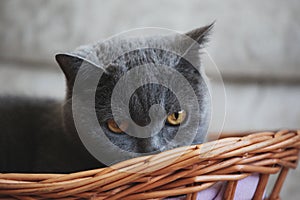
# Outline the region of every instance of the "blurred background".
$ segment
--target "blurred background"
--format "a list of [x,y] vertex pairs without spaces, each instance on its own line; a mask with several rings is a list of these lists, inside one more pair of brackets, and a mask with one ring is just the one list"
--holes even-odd
[[[175,0],[113,0],[109,1],[99,0],[66,0],[62,1],[50,0],[46,1],[28,0],[0,0],[0,95],[12,94],[63,99],[65,91],[64,78],[62,73],[54,61],[54,55],[58,52],[70,51],[80,45],[102,40],[110,36],[129,29],[150,26],[168,28],[183,32],[217,21],[207,50],[219,69],[225,84],[226,94],[226,116],[223,131],[270,130],[285,128],[294,129],[300,129],[300,16],[300,1],[294,0],[239,1],[235,0],[222,1],[210,0],[189,0],[185,1]],[[283,199],[297,199],[300,194],[298,182],[300,175],[300,170],[289,173],[288,180],[282,192]],[[212,80],[216,75],[207,67],[207,73]],[[212,65],[211,61],[203,64]],[[220,83],[219,89],[223,90]]]

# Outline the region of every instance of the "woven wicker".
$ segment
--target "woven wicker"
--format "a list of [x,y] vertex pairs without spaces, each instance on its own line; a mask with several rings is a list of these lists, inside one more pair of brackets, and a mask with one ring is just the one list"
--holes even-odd
[[154,155],[132,159],[117,164],[112,167],[98,169],[70,174],[0,174],[0,198],[29,199],[84,199],[88,198],[95,199],[107,199],[111,200],[118,199],[134,200],[139,199],[161,199],[172,196],[181,195],[186,195],[186,199],[196,199],[197,192],[207,189],[219,181],[228,181],[223,199],[233,199],[234,197],[237,181],[249,176],[254,173],[260,173],[259,182],[254,195],[254,199],[262,199],[268,181],[269,175],[279,173],[278,179],[274,185],[271,193],[269,194],[268,199],[279,199],[279,194],[289,168],[296,168],[300,146],[300,131],[292,131],[285,130],[274,132],[262,132],[250,134],[242,137],[228,137],[207,143],[174,149]]

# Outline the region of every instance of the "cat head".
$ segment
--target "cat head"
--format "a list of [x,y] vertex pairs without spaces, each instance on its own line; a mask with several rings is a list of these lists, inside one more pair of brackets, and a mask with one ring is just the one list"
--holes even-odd
[[[81,98],[81,108],[88,104],[92,103],[95,109],[98,122],[105,135],[111,143],[112,148],[117,147],[125,151],[137,153],[154,153],[172,148],[203,142],[208,128],[210,115],[210,96],[201,71],[200,49],[207,43],[209,33],[213,25],[209,25],[186,33],[183,38],[181,34],[161,36],[126,38],[116,38],[93,45],[81,47],[69,54],[56,54],[56,59],[65,75],[67,84],[67,94],[64,109],[64,120],[67,131],[74,134],[75,130],[72,109],[73,104],[72,97],[74,97],[74,86],[79,70],[81,75],[80,91],[84,94],[91,92],[91,88],[84,84],[94,76],[102,75],[98,79],[97,88],[93,91],[94,102]],[[82,123],[88,123],[84,113],[89,113],[94,111],[87,108],[82,113]],[[197,109],[188,93],[191,89],[196,97]],[[180,127],[186,133],[176,139],[175,138]],[[189,130],[191,124],[196,125],[197,129]],[[198,121],[191,117],[196,112]],[[167,86],[172,84],[172,90]],[[182,84],[182,77],[186,84]],[[140,134],[144,131],[145,135]]]

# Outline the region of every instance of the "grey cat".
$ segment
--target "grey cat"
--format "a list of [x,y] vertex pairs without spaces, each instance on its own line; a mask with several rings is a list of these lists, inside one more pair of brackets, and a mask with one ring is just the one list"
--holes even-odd
[[[102,167],[106,165],[94,158],[82,143],[76,129],[73,116],[73,89],[78,71],[81,70],[83,74],[81,89],[81,93],[89,93],[91,88],[86,88],[85,81],[94,76],[96,71],[103,71],[96,90],[94,107],[99,124],[110,143],[111,148],[117,147],[127,152],[151,154],[190,144],[191,139],[192,144],[203,143],[208,127],[210,115],[210,100],[207,87],[203,79],[203,75],[193,67],[200,68],[200,50],[207,41],[209,33],[213,25],[209,25],[186,33],[186,35],[197,41],[197,45],[189,43],[176,36],[155,36],[144,38],[116,39],[80,48],[69,54],[56,54],[56,59],[65,75],[67,87],[66,97],[63,102],[47,99],[37,99],[18,97],[0,97],[0,172],[53,172],[66,173]],[[188,82],[195,93],[199,107],[199,119],[195,134],[186,130],[186,135],[177,140],[173,140],[179,128],[195,122],[192,121],[190,116],[195,109],[190,106],[182,107],[175,94],[167,87],[153,83],[146,84],[140,87],[130,96],[129,109],[130,116],[124,116],[123,110],[118,110],[119,114],[126,118],[131,119],[139,126],[144,127],[151,123],[151,118],[149,110],[153,104],[160,105],[165,111],[165,115],[155,121],[158,125],[150,130],[154,134],[146,138],[140,138],[127,134],[125,130],[132,125],[123,121],[119,122],[113,117],[111,103],[112,92],[120,78],[130,70],[145,63],[154,67],[148,69],[146,77],[159,78],[156,69],[161,65],[166,65],[178,71]],[[81,107],[82,123],[90,123],[84,116],[92,111],[85,108],[84,104],[92,103],[81,99],[83,103]],[[170,51],[164,51],[165,47],[175,49],[185,53],[187,60]],[[91,135],[96,134],[98,128],[91,125],[89,130]],[[177,84],[171,72],[168,81]],[[126,51],[125,50],[140,46],[146,47],[126,52]],[[139,81],[139,74],[134,74],[135,80],[130,81]],[[149,47],[154,43],[160,48],[156,49]],[[188,106],[190,99],[186,95],[185,101]],[[178,88],[184,94],[185,88]],[[111,149],[105,149],[108,153]],[[192,64],[188,60],[192,60]]]

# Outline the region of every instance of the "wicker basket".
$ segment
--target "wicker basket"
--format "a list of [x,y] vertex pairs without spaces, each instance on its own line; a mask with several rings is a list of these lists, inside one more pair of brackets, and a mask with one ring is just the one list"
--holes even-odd
[[[111,200],[118,199],[134,200],[139,199],[161,199],[172,196],[181,195],[186,195],[186,199],[196,199],[197,193],[210,187],[219,181],[228,181],[223,199],[233,199],[238,180],[242,179],[256,173],[260,174],[258,183],[253,199],[262,199],[268,181],[269,175],[279,173],[277,180],[273,187],[272,193],[268,195],[268,199],[279,199],[279,194],[289,168],[296,168],[300,144],[300,131],[292,131],[284,130],[276,132],[262,132],[250,134],[242,137],[228,137],[207,143],[174,149],[154,155],[137,158],[125,161],[108,168],[104,168],[70,174],[0,174],[0,198],[29,199],[107,199]],[[162,168],[160,167],[167,161],[175,158],[177,155],[177,159]],[[137,173],[129,173],[128,168],[132,172]]]

